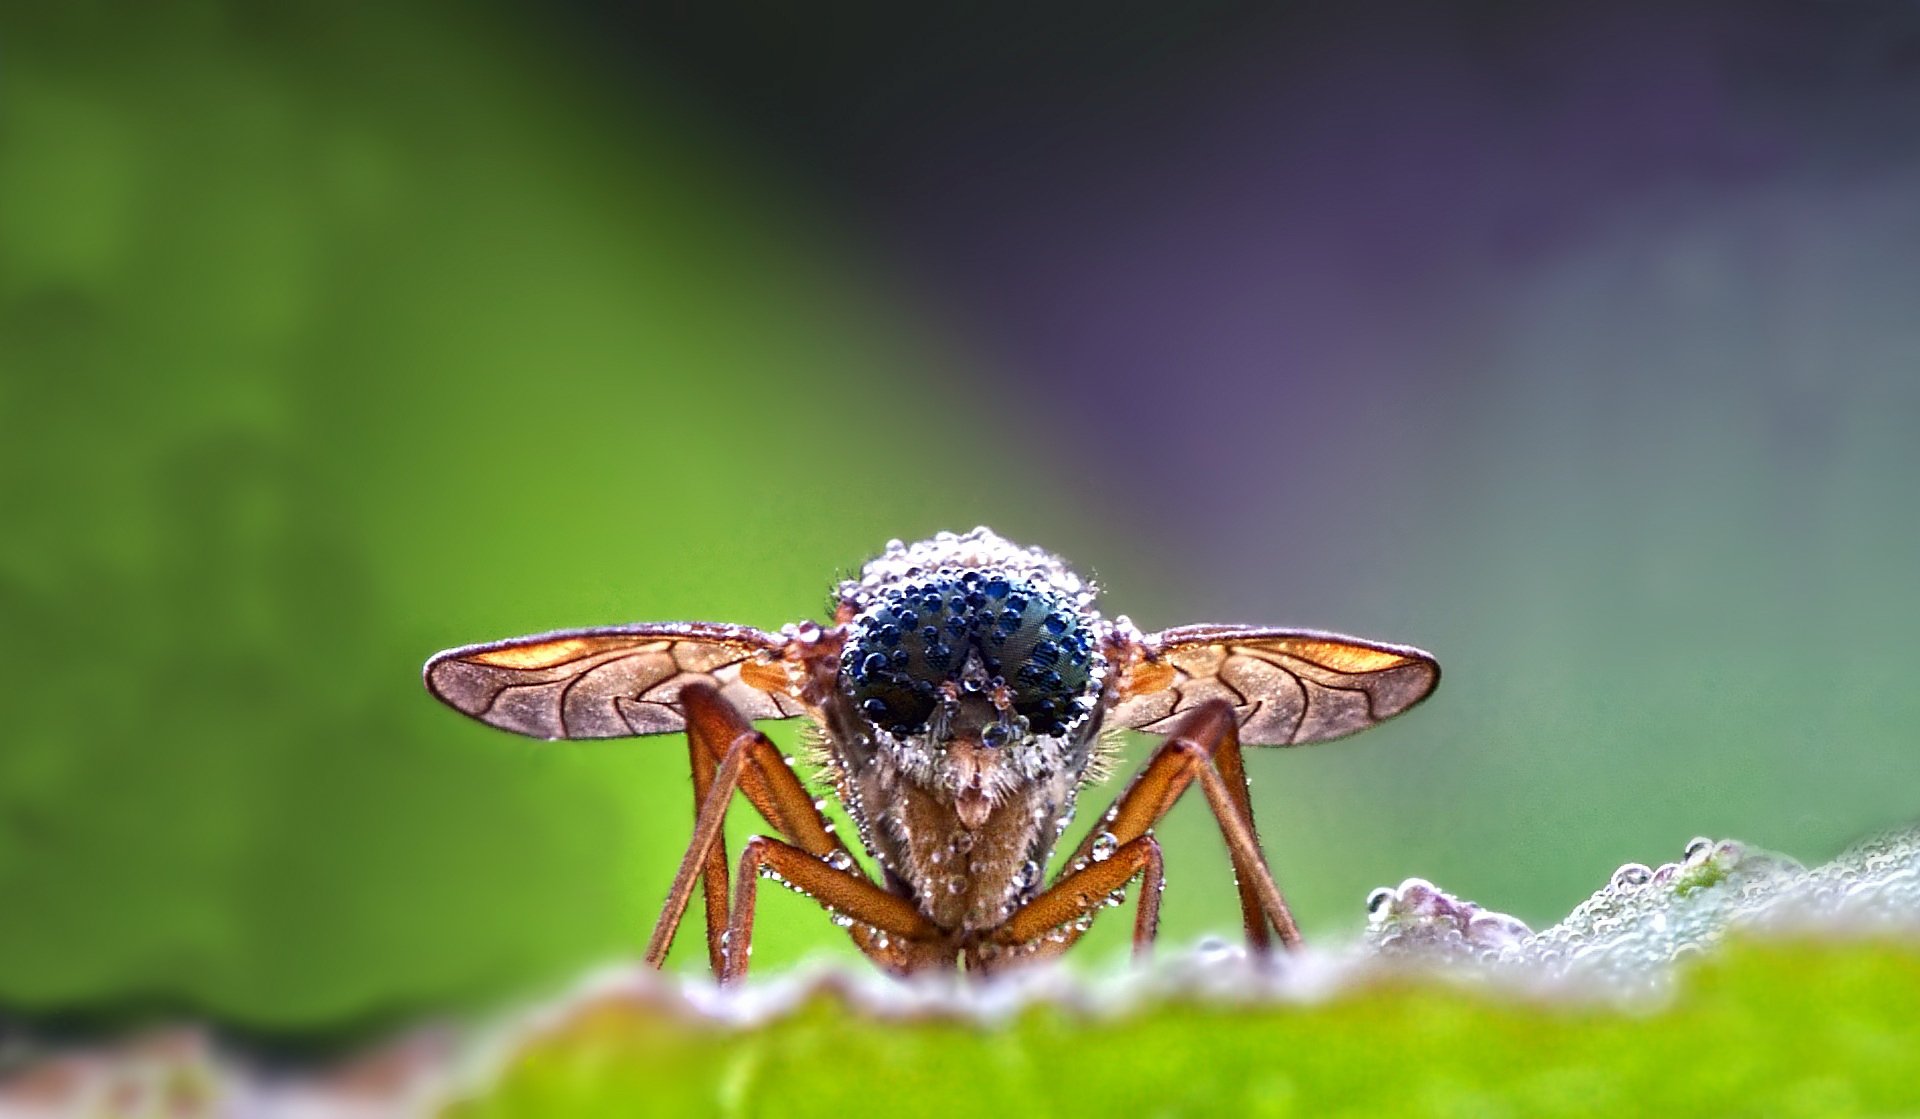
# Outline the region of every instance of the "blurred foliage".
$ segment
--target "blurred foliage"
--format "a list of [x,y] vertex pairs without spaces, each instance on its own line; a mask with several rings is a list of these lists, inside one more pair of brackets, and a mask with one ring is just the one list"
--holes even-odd
[[1858,943],[1740,945],[1694,971],[1676,1003],[1651,1014],[1500,997],[1434,981],[1387,982],[1316,1005],[1226,1004],[1175,999],[1091,1019],[1052,1004],[1031,1007],[1002,1029],[934,1019],[901,1021],[854,1013],[826,995],[757,1028],[735,1031],[639,1002],[602,999],[520,1046],[495,1082],[452,1111],[460,1119],[550,1115],[832,1116],[899,1108],[921,1116],[1000,1114],[1339,1116],[1890,1115],[1920,1109],[1920,1029],[1910,1010],[1920,995],[1920,956],[1912,947]]
[[[642,942],[691,817],[680,742],[543,746],[470,725],[432,704],[416,684],[420,661],[436,648],[538,629],[648,617],[708,617],[769,625],[817,613],[828,580],[886,540],[989,513],[938,458],[916,443],[881,454],[857,438],[898,368],[941,360],[908,342],[847,263],[814,241],[807,215],[780,208],[755,183],[757,170],[653,117],[617,111],[488,10],[354,4],[59,6],[9,12],[0,99],[0,665],[11,694],[0,777],[0,1004],[41,1011],[182,1004],[264,1030],[316,1030],[419,1003],[470,1000],[559,975]],[[964,401],[903,400],[901,422],[952,429],[970,424]],[[776,961],[820,940],[812,921],[784,939],[776,913],[766,948]]]

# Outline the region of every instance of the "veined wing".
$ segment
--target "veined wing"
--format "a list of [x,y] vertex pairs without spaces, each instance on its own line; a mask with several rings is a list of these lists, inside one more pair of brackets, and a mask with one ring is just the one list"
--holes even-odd
[[691,680],[711,681],[748,719],[777,719],[803,714],[806,709],[793,694],[780,655],[786,639],[749,627],[712,623],[644,623],[630,625],[559,631],[439,652],[427,662],[422,673],[427,690],[448,705],[487,724],[531,737],[551,739],[605,738],[673,732],[685,728],[678,692]]
[[1224,699],[1236,708],[1242,744],[1285,746],[1324,741],[1355,733],[1410,708],[1432,692],[1440,678],[1437,660],[1421,650],[1328,633],[1225,625],[1190,625],[1143,637],[1121,676],[1118,700],[1107,716],[1107,725],[1158,733],[1166,730],[1175,715],[1210,699]]

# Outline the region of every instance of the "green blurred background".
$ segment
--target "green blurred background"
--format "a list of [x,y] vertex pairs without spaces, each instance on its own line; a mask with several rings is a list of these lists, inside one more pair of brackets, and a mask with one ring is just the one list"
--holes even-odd
[[[550,988],[643,942],[690,823],[679,741],[534,744],[460,720],[420,691],[418,664],[437,648],[566,625],[692,617],[771,626],[820,613],[828,586],[888,540],[981,524],[1064,553],[1146,629],[1206,619],[1326,626],[1432,648],[1448,677],[1427,708],[1352,743],[1251,759],[1265,840],[1311,937],[1353,933],[1368,889],[1415,873],[1537,922],[1554,919],[1622,861],[1672,858],[1691,834],[1735,835],[1811,859],[1920,808],[1911,636],[1920,624],[1920,281],[1919,28],[1891,8],[1777,5],[1753,28],[1728,6],[1668,28],[1650,6],[1589,23],[1490,4],[1400,21],[1119,9],[1095,36],[1073,21],[885,24],[424,3],[11,6],[0,19],[0,669],[0,1008],[53,1019],[192,1009],[244,1030],[303,1037]],[[1168,825],[1167,941],[1232,929],[1236,907],[1218,839],[1197,802]],[[756,968],[852,952],[810,904],[776,890],[762,910]],[[1112,961],[1125,930],[1107,921],[1082,959]],[[1576,46],[1603,59],[1568,78],[1552,64]],[[695,934],[673,964],[702,966]]]

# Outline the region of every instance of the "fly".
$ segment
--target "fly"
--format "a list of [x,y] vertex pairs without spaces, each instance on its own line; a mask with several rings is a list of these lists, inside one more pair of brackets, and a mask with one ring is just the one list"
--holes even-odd
[[[1344,737],[1406,710],[1435,689],[1440,667],[1423,651],[1328,633],[1238,625],[1187,625],[1149,634],[1095,609],[1096,589],[1052,555],[980,529],[887,548],[836,590],[833,624],[793,623],[777,633],[718,623],[651,623],[562,631],[448,650],[425,664],[427,690],[457,710],[495,727],[542,739],[589,739],[685,732],[692,764],[695,828],[645,952],[648,964],[661,967],[696,888],[702,891],[710,968],[723,983],[745,976],[759,881],[771,877],[816,900],[874,963],[898,975],[960,967],[983,973],[1065,952],[1138,879],[1134,951],[1148,953],[1156,933],[1163,877],[1162,851],[1150,829],[1197,782],[1222,830],[1236,876],[1249,950],[1296,947],[1301,937],[1258,843],[1240,747],[1291,746]],[[1043,875],[1084,787],[1105,777],[1111,733],[1127,728],[1164,739],[1048,884]],[[859,842],[879,871],[870,877],[820,811],[819,803],[754,721],[805,716],[815,723],[824,779],[857,827]],[[722,822],[737,790],[778,834],[748,840],[731,886]]]

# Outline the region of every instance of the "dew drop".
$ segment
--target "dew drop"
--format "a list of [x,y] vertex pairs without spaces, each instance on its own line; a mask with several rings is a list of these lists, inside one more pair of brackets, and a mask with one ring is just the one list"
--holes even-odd
[[855,862],[847,851],[840,849],[836,849],[823,856],[823,861],[830,867],[839,871],[850,871]]
[[1618,868],[1611,877],[1610,886],[1617,890],[1628,890],[1644,885],[1652,879],[1654,871],[1646,865],[1638,863],[1627,863]]
[[1111,858],[1117,850],[1119,843],[1118,838],[1110,832],[1103,831],[1095,837],[1089,852],[1091,859],[1096,862],[1103,862]]

